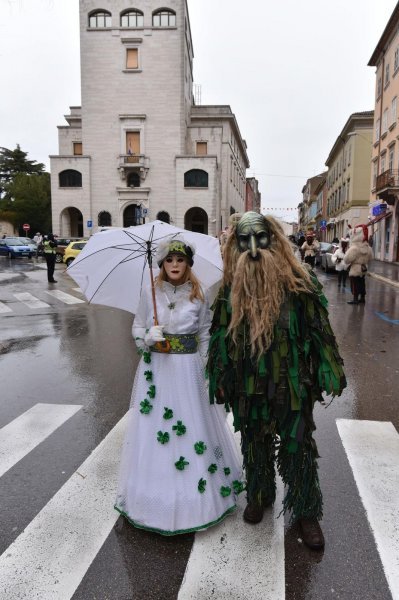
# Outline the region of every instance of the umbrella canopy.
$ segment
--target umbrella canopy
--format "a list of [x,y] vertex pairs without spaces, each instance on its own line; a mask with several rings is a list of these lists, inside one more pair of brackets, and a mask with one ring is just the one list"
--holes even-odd
[[[218,239],[210,236],[181,229],[160,221],[154,221],[142,225],[126,228],[119,228],[105,231],[94,234],[80,253],[67,270],[68,274],[76,281],[89,302],[126,310],[135,314],[139,302],[142,286],[150,282],[150,271],[148,262],[155,254],[159,243],[163,242],[166,237],[181,235],[190,244],[194,244],[195,250],[193,271],[204,289],[211,289],[211,295],[215,294],[222,277],[222,259]],[[154,264],[155,270],[159,268]]]

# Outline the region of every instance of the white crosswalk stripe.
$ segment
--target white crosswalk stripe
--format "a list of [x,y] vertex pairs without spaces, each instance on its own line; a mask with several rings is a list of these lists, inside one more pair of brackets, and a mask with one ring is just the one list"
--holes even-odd
[[5,313],[12,312],[12,309],[4,303],[0,302],[0,313]]
[[[121,447],[127,420],[126,414],[93,452],[0,557],[0,598],[15,600],[30,598],[70,600],[79,586],[118,519],[118,514],[113,508],[116,490]],[[226,600],[233,597],[239,600],[285,600],[284,518],[278,518],[283,496],[283,483],[278,479],[275,509],[266,512],[261,524],[251,527],[243,523],[242,515],[245,499],[240,497],[238,512],[216,527],[197,533],[177,600]],[[393,600],[399,600],[399,532],[395,524],[399,522],[399,435],[390,423],[338,420],[337,426],[376,541]],[[0,430],[0,476],[25,456],[64,422],[79,410],[80,406],[38,404]]]
[[44,293],[48,294],[66,304],[74,304],[85,303],[85,301],[79,298],[77,298],[60,290],[54,290],[52,291],[47,291]]
[[23,303],[30,308],[34,309],[41,308],[49,308],[50,305],[46,303],[41,301],[31,294],[27,292],[24,292],[20,293],[15,293],[13,294],[15,298]]
[[337,425],[372,530],[377,544],[386,577],[394,600],[399,600],[399,445],[399,435],[392,423],[338,419]]
[[0,557],[0,597],[10,600],[32,599],[37,598],[41,600],[69,600],[75,591],[117,520],[118,514],[113,508],[116,492],[119,456],[126,425],[127,415],[125,415],[88,458],[48,503],[23,532]]
[[12,467],[44,440],[66,421],[83,407],[79,405],[47,404],[40,403],[34,406],[0,430],[0,477]]
[[[28,292],[14,292],[12,295],[17,301],[31,309],[51,308],[50,304]],[[73,295],[57,289],[58,290],[45,290],[43,293],[60,302],[67,305],[86,304],[86,300],[77,297]],[[8,301],[8,303],[0,301],[0,315],[14,313],[18,304]],[[76,291],[78,291],[82,294],[80,288],[76,288]]]

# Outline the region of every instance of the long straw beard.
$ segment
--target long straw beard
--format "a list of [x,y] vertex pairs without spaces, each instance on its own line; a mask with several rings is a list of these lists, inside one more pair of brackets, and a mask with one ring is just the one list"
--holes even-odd
[[232,317],[229,328],[233,341],[237,344],[237,334],[239,326],[244,319],[249,328],[251,352],[252,356],[259,356],[268,350],[273,339],[274,326],[279,316],[281,306],[285,298],[285,279],[284,274],[287,270],[286,266],[279,255],[269,250],[258,250],[259,257],[256,261],[251,258],[249,251],[242,253],[237,260],[231,291]]

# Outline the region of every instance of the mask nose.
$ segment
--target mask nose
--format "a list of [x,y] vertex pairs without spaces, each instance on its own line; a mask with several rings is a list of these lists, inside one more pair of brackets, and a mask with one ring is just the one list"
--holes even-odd
[[254,235],[250,235],[249,246],[249,250],[252,258],[256,258],[258,254],[258,250],[255,236]]

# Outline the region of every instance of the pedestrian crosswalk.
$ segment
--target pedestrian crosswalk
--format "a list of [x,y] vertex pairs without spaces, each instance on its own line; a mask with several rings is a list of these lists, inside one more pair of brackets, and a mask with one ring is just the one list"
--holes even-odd
[[[0,599],[15,600],[39,598],[43,600],[71,600],[93,562],[102,549],[118,518],[113,506],[116,491],[120,453],[127,420],[126,414],[3,553],[0,557]],[[216,527],[197,533],[177,600],[223,600],[233,598],[240,600],[282,600],[286,598],[285,581],[284,519],[277,517],[281,507],[283,487],[280,479],[277,485],[277,498],[274,510],[266,511],[264,519],[256,528],[244,524],[240,515],[246,501],[241,497],[238,514],[227,519]],[[393,600],[399,600],[399,475],[399,435],[391,423],[337,419],[337,428],[371,527]],[[34,406],[0,430],[0,477],[19,462],[49,436],[57,433],[67,421],[81,409],[81,405],[61,405],[40,403]],[[114,599],[126,598],[115,591]]]
[[[57,289],[52,290],[43,290],[40,294],[35,294],[28,292],[22,292],[8,293],[7,299],[4,297],[0,298],[0,317],[3,315],[9,315],[20,311],[22,306],[31,310],[42,309],[48,309],[55,306],[66,305],[74,305],[85,304],[86,300],[69,293]],[[82,296],[81,288],[73,288],[73,292],[78,292]]]

